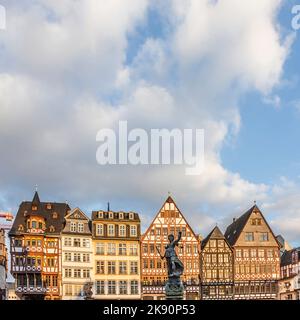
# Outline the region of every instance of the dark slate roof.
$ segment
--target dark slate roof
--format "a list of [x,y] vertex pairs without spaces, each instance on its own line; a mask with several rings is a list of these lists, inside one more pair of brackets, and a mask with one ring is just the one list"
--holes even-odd
[[[92,211],[92,220],[109,220],[126,221],[135,221],[140,222],[139,214],[132,212],[133,213],[134,213],[134,219],[129,219],[129,214],[130,212],[124,212],[122,211],[118,212],[108,211],[104,211],[98,210],[100,211]],[[98,218],[98,212],[103,212],[103,218]],[[120,212],[124,214],[124,218],[121,220],[119,218],[119,214]],[[109,213],[113,213],[113,219],[109,218]]]
[[281,267],[286,266],[292,264],[292,251],[294,250],[290,250],[288,251],[284,251],[284,252],[281,257],[281,261],[280,263]]
[[250,209],[228,226],[225,232],[225,238],[228,242],[230,245],[234,245],[243,229],[249,218],[254,209],[256,209],[260,211],[256,205],[250,208]]
[[203,249],[207,243],[210,239],[225,239],[225,238],[221,231],[218,227],[217,225],[216,227],[214,227],[212,231],[208,234],[206,238],[201,241],[201,248]]
[[[284,252],[281,257],[281,267],[286,266],[291,264],[296,263],[300,260],[300,247],[296,247],[298,248],[293,248],[292,250],[288,250],[284,251]],[[296,261],[294,260],[293,262],[293,253],[294,255],[294,259],[296,259]],[[296,257],[295,255],[296,253]]]
[[[46,223],[46,228],[45,233],[51,235],[55,235],[59,234],[62,230],[64,222],[64,218],[70,210],[69,205],[65,203],[45,202],[40,202],[40,200],[37,192],[36,191],[34,197],[32,201],[23,201],[20,205],[15,219],[12,227],[10,231],[9,230],[9,235],[16,235],[26,233],[26,220],[31,216],[40,216],[44,218]],[[23,225],[24,231],[20,232],[18,229],[19,225]],[[55,229],[55,232],[50,232],[50,228],[52,225]],[[33,212],[32,207],[33,205],[37,206],[37,210]],[[56,212],[58,216],[54,219],[53,215],[54,212]],[[51,203],[51,209],[47,209],[46,206]]]

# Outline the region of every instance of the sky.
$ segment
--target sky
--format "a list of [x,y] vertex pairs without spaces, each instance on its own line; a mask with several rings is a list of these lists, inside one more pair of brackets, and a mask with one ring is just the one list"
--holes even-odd
[[[169,192],[196,232],[204,236],[217,224],[224,231],[233,218],[243,214],[256,201],[276,234],[281,234],[294,246],[300,246],[300,153],[299,149],[300,127],[300,59],[300,32],[292,28],[292,7],[300,2],[280,0],[116,0],[107,1],[86,0],[0,0],[6,11],[6,29],[0,32],[0,210],[16,212],[21,201],[32,199],[37,184],[41,201],[68,202],[72,208],[79,207],[88,215],[94,210],[106,209],[109,201],[111,210],[136,211],[141,215],[143,230],[147,227],[167,197]],[[129,128],[178,128],[205,129],[205,165],[203,173],[197,176],[187,176],[183,166],[177,165],[99,165],[96,160],[96,151],[100,144],[96,140],[97,131],[104,128],[117,128],[119,120],[127,120]]]

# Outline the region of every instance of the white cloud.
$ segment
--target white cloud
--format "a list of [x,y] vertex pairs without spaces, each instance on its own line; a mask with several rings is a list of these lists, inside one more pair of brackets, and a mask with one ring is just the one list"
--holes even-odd
[[[269,202],[270,192],[275,195],[277,189],[263,184],[256,184],[241,177],[239,173],[229,171],[222,164],[220,153],[225,143],[237,134],[242,123],[238,107],[239,98],[249,90],[255,89],[271,96],[271,89],[279,83],[290,43],[281,39],[275,16],[282,1],[276,0],[245,1],[233,0],[214,2],[200,0],[157,2],[157,7],[164,8],[162,21],[168,25],[168,32],[161,37],[146,37],[130,65],[126,64],[126,55],[129,44],[127,36],[145,23],[148,1],[135,0],[103,1],[40,0],[33,3],[29,1],[26,8],[17,1],[12,1],[8,7],[10,12],[7,30],[0,42],[0,95],[1,99],[0,120],[0,146],[7,151],[2,159],[0,191],[18,189],[14,197],[15,202],[37,183],[47,190],[47,195],[60,200],[70,199],[74,206],[89,207],[93,204],[100,205],[108,199],[133,209],[147,209],[153,216],[157,210],[151,204],[171,191],[194,224],[195,229],[205,233],[214,220],[226,220],[232,209],[236,212],[255,199]],[[181,166],[137,167],[99,167],[95,158],[97,146],[95,139],[97,131],[104,127],[116,128],[118,120],[128,120],[130,127],[145,128],[205,128],[206,167],[203,176],[186,177]],[[201,207],[202,202],[209,204],[210,208],[206,210]]]

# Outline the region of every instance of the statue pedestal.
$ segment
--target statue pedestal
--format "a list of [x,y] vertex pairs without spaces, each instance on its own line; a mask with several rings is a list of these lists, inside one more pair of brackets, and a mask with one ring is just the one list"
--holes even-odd
[[183,300],[184,291],[184,287],[180,279],[181,278],[175,277],[177,278],[169,278],[165,286],[165,292],[166,300]]

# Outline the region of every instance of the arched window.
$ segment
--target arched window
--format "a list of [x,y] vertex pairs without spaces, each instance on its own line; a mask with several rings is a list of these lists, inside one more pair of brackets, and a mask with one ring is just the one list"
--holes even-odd
[[49,230],[51,231],[49,232],[55,232],[55,227],[52,225],[51,225]]
[[18,227],[18,231],[24,231],[24,229],[23,225],[20,224]]
[[58,217],[58,213],[57,212],[53,212],[52,217],[53,219],[57,219]]

